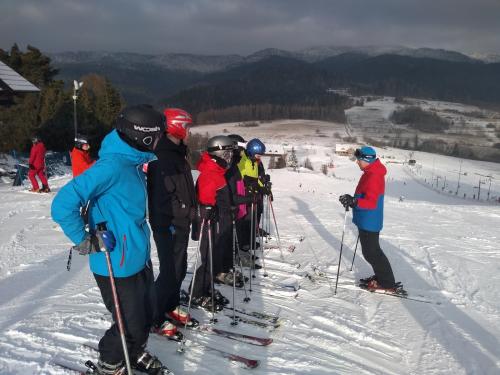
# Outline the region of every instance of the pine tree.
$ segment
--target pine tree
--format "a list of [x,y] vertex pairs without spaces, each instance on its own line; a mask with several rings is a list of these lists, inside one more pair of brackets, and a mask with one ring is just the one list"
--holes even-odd
[[287,163],[287,167],[289,167],[293,168],[294,171],[296,171],[298,167],[298,160],[295,151],[294,147],[292,147],[292,149],[288,157]]

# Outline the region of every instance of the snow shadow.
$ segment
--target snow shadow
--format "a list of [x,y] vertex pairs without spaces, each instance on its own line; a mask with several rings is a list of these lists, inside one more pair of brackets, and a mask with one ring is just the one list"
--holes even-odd
[[64,251],[44,260],[42,263],[37,263],[29,265],[25,270],[17,272],[11,276],[0,280],[0,308],[2,319],[0,319],[0,330],[4,331],[10,326],[23,320],[28,318],[37,312],[40,307],[46,306],[45,300],[54,297],[55,292],[60,289],[64,289],[71,280],[77,276],[80,271],[84,268],[87,262],[73,262],[71,272],[67,272],[66,265],[68,251]]
[[[463,311],[450,302],[445,301],[442,305],[426,304],[408,300],[402,300],[401,302],[413,318],[429,336],[434,338],[440,345],[460,363],[467,373],[490,373],[498,367],[493,358],[500,358],[500,350],[499,339],[489,332]],[[431,285],[416,272],[414,268],[401,254],[401,250],[388,241],[381,239],[381,246],[390,261],[397,280],[399,275],[404,277],[401,281],[407,286],[411,280],[423,293],[438,292],[440,291]],[[340,249],[340,242],[338,238],[333,236],[311,209],[307,203],[297,197],[291,197],[297,205],[296,214],[304,217],[324,241],[333,247]],[[355,268],[362,262],[362,268],[370,270],[370,266],[362,258],[360,246],[356,258],[360,257]],[[349,255],[353,256],[353,249],[344,244],[342,257]],[[342,221],[345,216],[341,213]],[[347,220],[351,220],[348,215]]]

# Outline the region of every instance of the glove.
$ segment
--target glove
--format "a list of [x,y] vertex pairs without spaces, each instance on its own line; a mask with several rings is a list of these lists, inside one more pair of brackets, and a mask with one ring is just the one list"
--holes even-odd
[[232,205],[230,209],[231,211],[231,216],[233,220],[235,220],[239,211],[239,206],[237,205],[233,205],[233,207]]
[[267,173],[264,177],[264,182],[266,183],[270,183],[270,175],[268,174]]
[[33,164],[29,164],[29,168],[30,170],[34,170],[35,168]]
[[201,219],[206,221],[210,220],[214,217],[214,213],[215,211],[213,206],[205,205],[200,205],[199,209],[200,211],[200,215]]
[[340,203],[347,209],[350,207],[352,208],[356,207],[357,203],[357,199],[348,194],[343,194],[345,195],[341,195],[339,198]]
[[103,231],[99,230],[92,234],[88,234],[86,238],[79,244],[72,247],[81,254],[79,255],[87,255],[92,254],[98,252],[106,251],[110,252],[113,251],[116,245],[116,240],[112,232],[107,230]]

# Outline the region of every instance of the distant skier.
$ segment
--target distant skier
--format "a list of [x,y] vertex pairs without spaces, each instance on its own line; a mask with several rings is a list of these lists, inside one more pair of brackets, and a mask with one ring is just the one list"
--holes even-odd
[[82,135],[78,135],[75,139],[75,144],[70,156],[71,156],[71,160],[73,177],[77,177],[93,165],[95,162],[91,157],[89,152],[90,146],[87,137]]
[[[148,106],[142,105],[125,108],[118,116],[113,131],[104,138],[99,154],[100,158],[92,168],[72,180],[61,189],[54,199],[52,206],[52,217],[62,228],[64,232],[75,244],[74,249],[89,257],[90,267],[99,288],[106,307],[113,315],[113,323],[99,342],[98,374],[126,374],[124,356],[107,265],[104,251],[109,251],[124,326],[129,356],[133,368],[149,374],[169,373],[159,360],[145,349],[151,325],[151,293],[153,289],[153,274],[150,256],[150,232],[146,220],[146,186],[145,177],[141,170],[143,164],[154,159],[153,151],[164,128],[165,117]],[[78,210],[88,202],[88,230]]]
[[196,197],[191,168],[187,160],[188,149],[185,143],[189,133],[188,128],[192,123],[191,115],[182,109],[169,108],[164,111],[166,119],[165,127],[166,133],[160,139],[155,152],[158,160],[149,163],[147,171],[148,175],[149,220],[156,245],[159,261],[159,272],[155,285],[158,308],[158,315],[155,324],[158,328],[158,333],[167,336],[176,336],[177,328],[168,318],[184,324],[192,319],[180,305],[180,290],[187,271],[187,250],[191,223],[196,212]]
[[374,148],[365,146],[356,150],[354,154],[359,167],[363,172],[356,188],[354,197],[348,194],[340,195],[339,200],[345,208],[353,208],[353,223],[358,227],[363,256],[372,267],[376,275],[360,280],[360,284],[366,284],[368,290],[383,289],[396,293],[396,285],[392,269],[390,264],[379,244],[379,235],[383,225],[383,216],[386,168],[377,157]]
[[[37,136],[32,137],[32,147],[30,151],[29,165],[29,169],[28,176],[32,185],[32,189],[28,190],[31,192],[47,193],[50,192],[50,187],[49,189],[47,178],[45,174],[46,169],[45,160],[46,149],[44,144],[38,135]],[[36,176],[39,177],[42,184],[42,188],[40,190]]]

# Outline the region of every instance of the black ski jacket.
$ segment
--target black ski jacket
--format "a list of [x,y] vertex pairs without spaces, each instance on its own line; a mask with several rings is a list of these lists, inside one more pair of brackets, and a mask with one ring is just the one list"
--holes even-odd
[[164,135],[160,140],[155,151],[158,160],[149,163],[148,170],[148,193],[149,221],[153,230],[165,230],[171,225],[181,227],[188,230],[195,213],[196,207],[196,195],[190,166],[186,159],[187,151],[187,147],[182,143],[178,146]]

